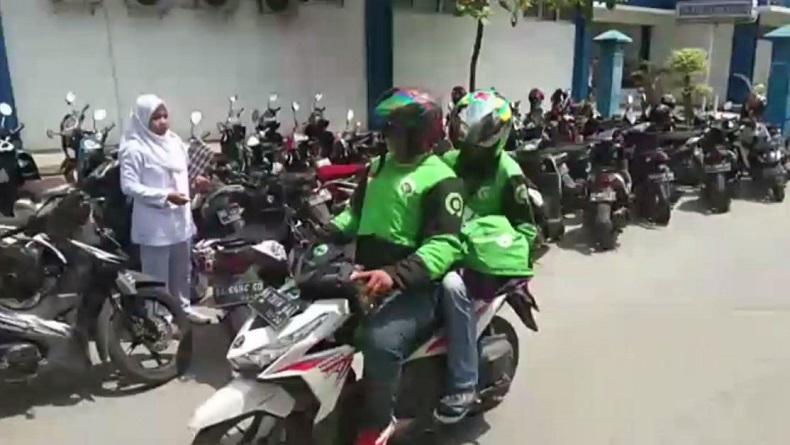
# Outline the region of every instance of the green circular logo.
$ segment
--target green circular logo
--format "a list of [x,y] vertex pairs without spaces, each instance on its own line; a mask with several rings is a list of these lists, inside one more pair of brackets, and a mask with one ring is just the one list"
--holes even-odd
[[403,196],[408,196],[412,195],[415,191],[415,184],[411,179],[407,178],[400,182],[399,188],[400,192]]
[[448,213],[455,216],[459,217],[462,215],[464,207],[464,202],[462,196],[456,192],[448,194],[445,200],[445,206]]
[[478,189],[477,194],[478,199],[482,200],[486,200],[490,198],[491,194],[491,187],[487,186],[483,186]]
[[508,248],[512,246],[514,241],[512,236],[509,234],[503,234],[496,238],[496,244],[502,248]]
[[330,247],[326,244],[321,244],[313,248],[313,254],[315,257],[319,257],[324,255],[328,252],[329,248]]

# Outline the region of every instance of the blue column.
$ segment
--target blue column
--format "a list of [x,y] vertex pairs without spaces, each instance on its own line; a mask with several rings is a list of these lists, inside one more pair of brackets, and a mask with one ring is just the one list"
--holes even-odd
[[732,76],[735,74],[742,74],[751,80],[753,77],[757,44],[759,32],[759,22],[735,24],[732,45],[732,51],[728,84],[727,99],[735,103],[741,103],[746,99],[748,92],[747,86],[742,79]]
[[374,108],[377,100],[382,94],[393,86],[393,13],[391,0],[365,0],[365,18],[366,52],[368,110],[368,121],[371,128],[377,128],[380,124],[374,120]]
[[773,45],[767,97],[768,103],[766,114],[766,120],[782,129],[784,135],[788,135],[790,131],[790,25],[786,25],[767,34],[765,38],[772,41]]
[[597,85],[596,104],[599,112],[603,118],[608,118],[618,113],[620,106],[620,97],[622,84],[624,57],[624,45],[631,43],[632,39],[619,31],[610,30],[594,38],[594,41],[600,45],[600,51],[596,81]]
[[7,55],[2,19],[2,14],[0,11],[0,102],[5,102],[12,106],[14,110],[14,114],[8,119],[7,125],[14,128],[17,124],[17,113],[11,81],[10,70]]
[[572,96],[575,101],[580,101],[588,98],[589,93],[588,89],[589,72],[592,55],[592,49],[591,26],[580,12],[577,11],[575,19],[574,66],[573,64],[572,87]]

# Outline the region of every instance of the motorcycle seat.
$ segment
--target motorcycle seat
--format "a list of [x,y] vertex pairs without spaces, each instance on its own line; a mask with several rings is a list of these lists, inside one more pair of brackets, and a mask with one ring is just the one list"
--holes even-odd
[[355,176],[365,169],[365,164],[333,164],[317,168],[317,178],[322,182],[327,182],[340,179],[350,178]]

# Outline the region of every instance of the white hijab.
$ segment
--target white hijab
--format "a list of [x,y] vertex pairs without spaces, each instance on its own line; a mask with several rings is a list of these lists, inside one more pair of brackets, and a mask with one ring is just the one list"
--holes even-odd
[[149,129],[151,117],[160,106],[166,106],[163,100],[154,94],[146,94],[138,97],[132,110],[130,122],[121,140],[120,149],[124,150],[130,143],[136,143],[157,163],[173,172],[186,171],[188,161],[185,146],[181,138],[176,134],[169,130],[162,136],[156,134]]

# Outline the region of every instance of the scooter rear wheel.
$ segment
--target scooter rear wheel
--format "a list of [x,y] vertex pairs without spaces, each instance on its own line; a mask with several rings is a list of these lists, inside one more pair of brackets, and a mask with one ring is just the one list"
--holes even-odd
[[[515,329],[512,324],[505,319],[499,316],[495,316],[489,326],[489,335],[504,335],[513,350],[513,366],[505,373],[505,377],[511,382],[514,380],[516,372],[518,368],[519,360],[519,340]],[[503,400],[501,396],[497,397],[486,397],[481,397],[480,403],[473,408],[469,415],[478,415],[493,409],[499,405]]]

